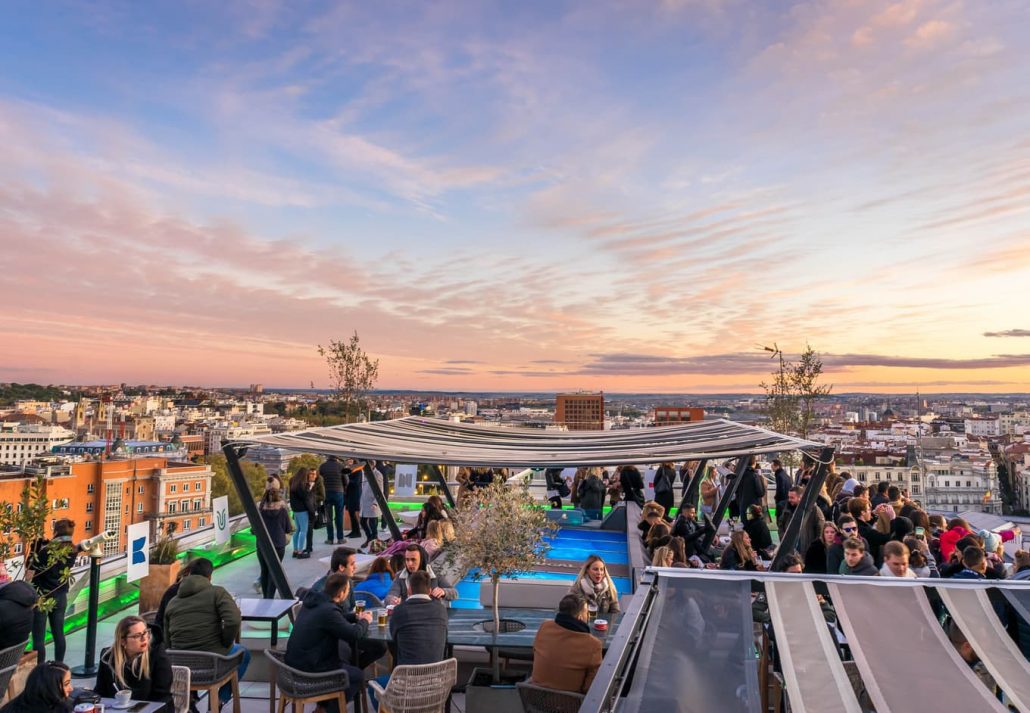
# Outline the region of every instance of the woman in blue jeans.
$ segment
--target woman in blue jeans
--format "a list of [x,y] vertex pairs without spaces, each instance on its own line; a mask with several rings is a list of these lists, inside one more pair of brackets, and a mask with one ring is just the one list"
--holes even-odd
[[313,548],[313,538],[315,514],[319,505],[318,476],[314,469],[300,468],[290,480],[289,497],[289,503],[293,514],[295,525],[292,539],[293,557],[300,558],[308,558]]

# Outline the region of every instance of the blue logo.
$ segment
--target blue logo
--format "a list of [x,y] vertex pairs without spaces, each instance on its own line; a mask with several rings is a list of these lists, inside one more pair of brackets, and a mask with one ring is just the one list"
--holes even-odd
[[147,554],[145,547],[147,538],[145,536],[131,541],[131,564],[142,564],[147,562]]

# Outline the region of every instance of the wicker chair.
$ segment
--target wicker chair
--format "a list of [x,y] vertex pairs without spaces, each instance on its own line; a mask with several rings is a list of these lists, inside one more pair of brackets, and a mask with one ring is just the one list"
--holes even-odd
[[355,601],[361,600],[365,601],[366,609],[377,608],[381,608],[384,606],[384,602],[376,595],[370,592],[357,591],[353,593]]
[[2,701],[7,691],[7,689],[14,674],[18,667],[18,663],[0,669],[0,701]]
[[240,704],[239,683],[237,671],[245,653],[241,650],[233,655],[225,656],[207,652],[169,649],[166,653],[172,665],[189,669],[190,675],[189,691],[208,691],[210,712],[219,710],[218,699],[218,689],[226,683],[231,683],[233,702],[233,713],[240,713]]
[[191,677],[189,668],[182,666],[171,666],[173,677],[171,691],[173,699],[174,713],[185,713],[189,710],[190,698],[190,685]]
[[403,665],[395,667],[385,690],[374,680],[367,684],[375,691],[379,704],[379,713],[438,713],[443,711],[457,678],[457,659],[451,658],[437,663],[425,665]]
[[526,713],[575,713],[579,710],[584,698],[583,694],[546,688],[527,682],[517,682],[516,686]]
[[336,699],[341,713],[346,711],[346,691],[349,685],[349,675],[344,669],[317,673],[302,672],[285,664],[285,652],[274,650],[265,650],[264,654],[270,660],[273,670],[269,678],[269,708],[272,712],[276,698],[276,684],[280,691],[278,713],[284,713],[288,699],[292,703],[294,711],[302,710],[305,704]]
[[1,650],[0,651],[0,668],[5,669],[10,666],[18,664],[25,652],[29,641],[27,640],[20,643]]

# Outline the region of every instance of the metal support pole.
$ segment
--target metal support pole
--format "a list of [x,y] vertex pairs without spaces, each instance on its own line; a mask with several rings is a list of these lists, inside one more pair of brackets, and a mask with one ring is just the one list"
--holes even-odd
[[684,490],[683,496],[677,511],[682,512],[684,507],[689,504],[697,505],[699,497],[699,486],[707,467],[708,459],[702,459],[698,463],[687,484]]
[[95,656],[97,635],[100,577],[100,570],[102,557],[91,555],[90,559],[87,624],[86,635],[86,646],[84,664],[71,669],[72,675],[77,678],[89,678],[97,675],[98,669]]
[[750,454],[741,454],[738,458],[734,477],[720,500],[712,517],[713,531],[703,538],[701,551],[706,552],[711,546],[728,505],[733,498],[740,486],[744,473],[747,469],[750,459]]
[[815,505],[817,497],[828,474],[828,466],[833,457],[835,449],[832,445],[821,449],[818,465],[805,490],[798,507],[793,513],[784,533],[781,533],[780,542],[775,556],[770,568],[775,571],[784,558],[795,551],[805,517]]
[[429,465],[432,474],[442,488],[446,499],[448,502],[450,508],[455,508],[456,504],[447,482],[446,477],[438,465],[434,464]]
[[222,450],[227,460],[228,470],[250,524],[252,532],[255,536],[258,553],[264,560],[279,593],[284,599],[293,599],[294,597],[284,569],[272,542],[266,526],[261,516],[242,469],[240,458],[246,451],[246,447],[223,442]]
[[[396,540],[402,539],[402,534],[390,509],[386,498],[381,487],[374,477],[365,476],[363,485],[370,488],[379,506],[393,538]],[[371,469],[372,466],[366,461],[365,468]]]

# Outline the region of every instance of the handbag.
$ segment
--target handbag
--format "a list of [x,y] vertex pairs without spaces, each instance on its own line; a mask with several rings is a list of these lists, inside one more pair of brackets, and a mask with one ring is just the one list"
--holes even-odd
[[567,497],[572,493],[567,483],[563,479],[559,482],[557,486],[557,490],[558,494],[562,497]]
[[325,509],[326,511],[325,502],[316,509],[313,527],[316,529],[325,528],[327,519]]

